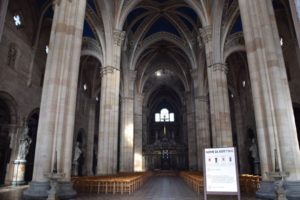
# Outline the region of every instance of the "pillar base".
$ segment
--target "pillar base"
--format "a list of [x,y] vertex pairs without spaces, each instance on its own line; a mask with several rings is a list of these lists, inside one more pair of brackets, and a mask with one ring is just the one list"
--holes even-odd
[[[276,199],[276,194],[274,188],[275,186],[273,181],[264,181],[260,182],[260,187],[258,191],[256,193],[256,197],[259,199],[263,199],[272,200]],[[286,181],[283,186],[286,192],[287,199],[290,200],[299,200],[300,198],[300,181],[296,181],[292,182],[290,181]]]
[[29,199],[36,200],[43,200],[47,199],[48,195],[48,191],[50,188],[49,182],[35,182],[33,181],[29,183],[29,188],[23,192],[23,199],[26,200],[31,200]]
[[288,200],[299,200],[300,198],[300,181],[288,181],[284,183],[284,186]]
[[[34,182],[34,181],[29,183],[29,188],[23,192],[23,200],[46,200],[48,197],[48,191],[50,190],[50,186],[49,182]],[[59,182],[58,188],[58,192],[57,194],[60,200],[75,200],[77,195],[77,192],[73,189],[72,184],[71,182]]]
[[73,188],[73,184],[70,182],[59,182],[58,189],[58,195],[59,199],[64,200],[71,200],[76,199],[77,193]]

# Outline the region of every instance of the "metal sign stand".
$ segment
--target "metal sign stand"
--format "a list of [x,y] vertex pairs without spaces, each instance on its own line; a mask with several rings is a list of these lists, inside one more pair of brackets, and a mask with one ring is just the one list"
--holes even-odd
[[237,157],[236,148],[234,148],[235,165],[236,173],[237,188],[237,192],[209,192],[207,191],[206,178],[206,166],[205,153],[205,149],[203,152],[203,166],[204,184],[204,200],[207,200],[208,196],[208,195],[212,195],[229,196],[237,196],[238,200],[241,200],[240,188],[239,179],[239,174],[237,164]]

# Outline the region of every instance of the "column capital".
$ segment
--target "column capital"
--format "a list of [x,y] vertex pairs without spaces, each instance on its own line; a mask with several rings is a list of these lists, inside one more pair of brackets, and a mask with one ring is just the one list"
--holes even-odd
[[[53,5],[58,5],[59,7],[62,0],[53,0]],[[70,2],[72,2],[72,0],[67,0]]]
[[132,96],[122,96],[121,98],[121,102],[133,101],[134,99],[134,97]]
[[114,44],[117,46],[121,46],[125,38],[126,34],[126,32],[121,30],[114,30],[113,34]]
[[205,44],[211,41],[212,41],[212,26],[210,25],[208,26],[206,26],[199,29],[200,35],[202,39],[202,40],[204,43]]
[[101,77],[102,77],[107,74],[115,72],[113,71],[115,70],[119,71],[119,69],[112,66],[105,66],[107,67],[103,67],[100,69],[100,73]]
[[202,102],[208,102],[209,100],[209,96],[207,95],[201,95],[194,98]]
[[226,75],[228,71],[228,67],[226,63],[215,63],[213,64],[208,66],[208,68],[212,68],[214,72],[215,71],[221,71],[225,73]]

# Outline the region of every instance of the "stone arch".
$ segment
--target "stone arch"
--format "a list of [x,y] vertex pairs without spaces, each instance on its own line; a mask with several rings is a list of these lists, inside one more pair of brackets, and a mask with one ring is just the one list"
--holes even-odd
[[[156,90],[157,91],[161,86],[162,85],[157,85],[151,89],[147,94],[145,94],[144,100],[143,102],[144,106],[147,106],[148,103],[150,98]],[[181,97],[181,98],[180,99],[180,104],[184,105],[184,99],[183,99],[180,94],[180,91],[179,91],[175,88],[169,85],[167,87],[171,88],[175,94],[179,97]]]
[[97,41],[91,38],[84,37],[82,43],[82,44],[81,56],[90,56],[95,57],[103,66],[103,55],[101,47]]
[[246,51],[245,43],[244,39],[243,32],[238,32],[228,36],[228,37],[225,43],[223,49],[222,47],[223,57],[223,62],[227,62],[226,61],[230,55],[236,52],[241,51]]
[[132,58],[130,62],[131,70],[132,70],[135,68],[138,61],[138,60],[147,47],[157,42],[162,41],[162,40],[167,41],[175,45],[180,49],[187,55],[190,55],[188,58],[192,67],[195,67],[196,59],[193,55],[189,50],[188,48],[187,48],[183,45],[181,45],[187,43],[180,38],[173,34],[166,32],[158,32],[146,38],[142,41],[135,54]]
[[[184,2],[192,8],[195,12],[200,20],[202,25],[205,26],[209,24],[210,22],[209,23],[210,18],[207,15],[206,9],[204,5],[201,3],[196,2],[198,1],[192,0],[184,0]],[[118,21],[117,20],[116,28],[121,29],[122,29],[123,26],[129,13],[135,9],[135,7],[143,0],[133,0],[125,3],[124,8],[122,13]]]
[[[144,74],[141,78],[141,80],[140,87],[138,87],[142,89],[140,89],[142,92],[145,84],[153,73],[157,70],[161,69],[163,65],[164,69],[168,70],[173,71],[173,67],[170,65],[166,63],[162,63],[160,64],[155,66],[148,74],[149,75],[144,76]],[[190,88],[188,82],[187,77],[184,76],[182,72],[180,75],[180,73],[176,71],[176,73],[175,73],[181,81],[184,86],[184,87],[187,92]]]

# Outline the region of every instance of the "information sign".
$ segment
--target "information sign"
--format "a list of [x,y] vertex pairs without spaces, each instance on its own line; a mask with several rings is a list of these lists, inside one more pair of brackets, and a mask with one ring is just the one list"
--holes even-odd
[[204,150],[204,181],[205,199],[207,199],[207,195],[211,194],[218,195],[238,195],[239,199],[240,199],[239,183],[236,157],[235,148],[230,147],[228,148],[210,148]]

